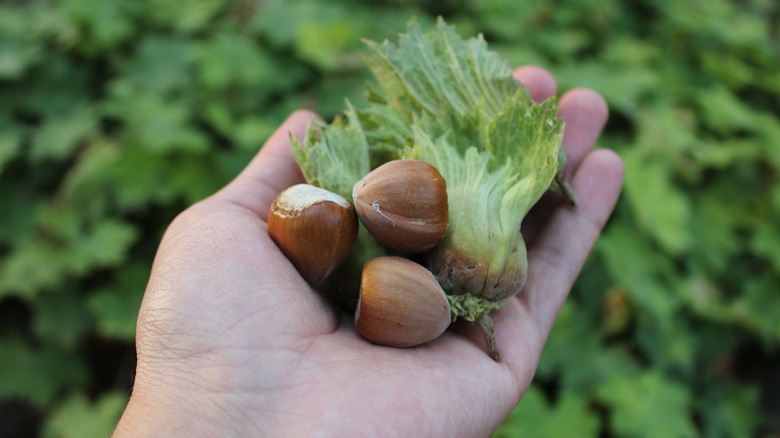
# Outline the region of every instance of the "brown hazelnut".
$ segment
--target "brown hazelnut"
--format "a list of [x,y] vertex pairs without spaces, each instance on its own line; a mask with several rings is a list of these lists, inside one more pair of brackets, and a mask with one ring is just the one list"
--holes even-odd
[[423,161],[415,160],[394,160],[379,166],[354,185],[353,190],[353,198],[357,214],[367,230],[382,244],[402,252],[415,253],[423,252],[432,248],[443,238],[448,226],[448,200],[445,180],[435,167]]
[[366,339],[377,344],[395,347],[411,347],[437,339],[451,323],[450,305],[446,295],[431,273],[421,265],[404,258],[392,256],[385,256],[372,259],[365,264],[362,272],[360,296],[355,316],[355,324],[358,332]]
[[306,280],[314,284],[322,282],[330,273],[344,261],[349,254],[356,240],[358,229],[358,223],[354,207],[343,197],[321,188],[306,184],[299,184],[282,191],[275,199],[268,214],[268,231],[271,238]]

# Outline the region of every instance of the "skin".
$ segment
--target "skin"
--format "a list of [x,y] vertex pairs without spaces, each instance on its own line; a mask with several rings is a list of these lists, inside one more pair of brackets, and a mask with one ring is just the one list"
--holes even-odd
[[[265,218],[276,193],[304,180],[290,153],[289,135],[301,137],[312,112],[296,111],[280,127],[241,174],[219,192],[185,210],[171,224],[160,244],[138,319],[137,334],[137,372],[131,398],[114,436],[431,436],[464,437],[489,436],[516,405],[530,385],[542,348],[558,313],[617,200],[624,177],[621,159],[610,150],[592,150],[609,115],[605,100],[593,90],[575,89],[562,95],[559,112],[566,121],[564,144],[569,154],[569,176],[581,202],[575,210],[553,197],[543,199],[528,217],[523,231],[529,244],[529,277],[523,292],[508,300],[508,305],[492,314],[503,359],[499,364],[487,356],[481,335],[472,325],[456,324],[435,342],[411,349],[398,349],[373,345],[356,335],[350,317],[341,313],[315,294],[269,238]],[[556,94],[557,84],[548,71],[529,65],[514,72],[538,102]]]

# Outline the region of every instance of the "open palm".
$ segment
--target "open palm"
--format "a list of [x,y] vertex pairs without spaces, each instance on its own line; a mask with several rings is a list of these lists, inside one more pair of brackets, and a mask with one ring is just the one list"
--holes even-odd
[[[495,430],[529,387],[545,341],[560,308],[615,203],[622,183],[623,169],[620,159],[608,150],[591,150],[607,118],[607,106],[598,94],[580,88],[562,96],[561,115],[566,121],[564,143],[569,155],[569,171],[581,203],[576,209],[548,199],[536,207],[523,225],[529,249],[529,275],[524,291],[492,315],[503,360],[499,364],[489,358],[477,328],[458,324],[434,342],[408,350],[373,345],[356,335],[349,316],[338,311],[310,288],[269,238],[265,220],[270,203],[279,191],[304,179],[291,156],[288,135],[302,136],[311,113],[298,111],[286,120],[245,170],[223,190],[183,212],[170,226],[160,246],[138,320],[137,342],[138,364],[132,398],[117,429],[117,435],[153,435],[348,436],[486,436]],[[524,67],[514,73],[538,101],[556,94],[555,79],[538,67]]]

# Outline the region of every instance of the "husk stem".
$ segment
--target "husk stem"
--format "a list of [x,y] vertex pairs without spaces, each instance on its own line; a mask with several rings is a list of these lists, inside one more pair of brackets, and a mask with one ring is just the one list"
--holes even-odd
[[503,307],[506,303],[502,301],[494,301],[468,293],[458,295],[448,295],[449,304],[453,323],[458,317],[475,324],[481,331],[485,340],[486,348],[490,357],[496,361],[500,361],[501,356],[495,336],[492,319],[488,315],[493,311]]
[[486,344],[488,354],[494,361],[499,362],[501,361],[501,354],[497,344],[497,342],[494,331],[494,325],[492,320],[486,312],[475,322],[483,334]]

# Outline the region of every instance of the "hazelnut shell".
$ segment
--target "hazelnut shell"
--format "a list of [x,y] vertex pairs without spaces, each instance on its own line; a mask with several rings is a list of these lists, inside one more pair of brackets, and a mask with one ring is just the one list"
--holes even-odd
[[271,238],[307,281],[314,284],[320,283],[347,258],[355,242],[358,230],[358,223],[355,210],[348,200],[338,195],[323,189],[306,184],[300,184],[291,187],[280,193],[273,202],[268,217],[268,231]]
[[366,339],[377,344],[394,347],[411,347],[431,341],[439,337],[451,323],[450,306],[446,295],[430,272],[422,266],[405,258],[390,256],[374,258],[365,264],[362,273],[360,297],[355,316],[355,324],[358,332]]
[[409,253],[420,253],[431,249],[443,238],[448,227],[448,200],[445,180],[435,167],[425,162],[417,160],[394,160],[379,166],[354,185],[353,190],[353,199],[358,216],[365,227],[380,243],[396,250]]

